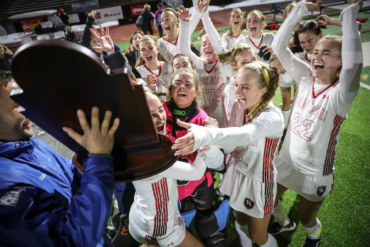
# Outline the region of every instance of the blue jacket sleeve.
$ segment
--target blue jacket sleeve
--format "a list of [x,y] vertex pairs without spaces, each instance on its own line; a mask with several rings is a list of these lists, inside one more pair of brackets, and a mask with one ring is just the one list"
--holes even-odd
[[111,69],[123,68],[127,68],[129,72],[130,76],[132,72],[132,68],[131,67],[126,61],[123,54],[118,45],[114,44],[115,51],[114,53],[109,55],[105,52],[103,50],[102,55],[104,61],[110,68]]
[[[13,239],[27,246],[96,246],[101,240],[104,233],[111,209],[112,201],[112,194],[114,186],[113,173],[112,157],[102,156],[94,156],[85,160],[86,170],[81,179],[81,188],[70,198],[70,202],[68,205],[68,199],[56,191],[52,194],[36,187],[26,186],[19,186],[0,190],[0,235],[5,235],[7,239]],[[2,241],[0,237],[0,246]]]

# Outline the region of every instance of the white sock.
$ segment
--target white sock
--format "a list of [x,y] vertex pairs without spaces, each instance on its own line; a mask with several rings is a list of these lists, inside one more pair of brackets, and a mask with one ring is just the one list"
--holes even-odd
[[281,113],[282,112],[284,119],[284,129],[286,129],[288,125],[290,114],[290,110],[284,111],[282,109]]
[[268,233],[268,238],[267,242],[263,245],[260,245],[260,247],[277,247],[278,245],[276,240],[272,235]]
[[274,213],[272,213],[274,217],[279,224],[279,225],[284,226],[288,225],[290,222],[290,220],[286,214],[284,207],[280,200],[278,200],[278,203],[276,207],[274,207],[273,212]]
[[316,219],[317,223],[316,224],[314,227],[310,228],[308,228],[304,227],[307,233],[307,236],[312,239],[319,239],[321,237],[322,227],[321,223],[317,217]]
[[249,234],[249,230],[248,225],[242,226],[237,223],[237,221],[235,221],[235,226],[237,231],[240,238],[241,246],[244,247],[252,247],[252,242],[250,238],[247,236],[251,235]]

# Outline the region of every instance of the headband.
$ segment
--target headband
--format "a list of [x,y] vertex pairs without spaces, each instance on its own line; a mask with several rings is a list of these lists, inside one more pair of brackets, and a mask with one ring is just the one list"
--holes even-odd
[[173,11],[169,10],[164,10],[163,13],[168,13],[174,16],[174,18],[175,16],[177,20],[178,18],[178,17]]
[[267,85],[268,88],[270,81],[270,77],[268,71],[268,70],[264,64],[260,62],[255,61],[251,63],[255,64],[258,68],[259,68],[263,75],[266,81]]
[[232,50],[231,58],[234,59],[235,54],[237,50],[238,49],[242,47],[250,48],[247,44],[243,43],[239,43],[238,45],[234,47],[233,52]]
[[149,36],[143,36],[139,41],[140,44],[144,39],[150,39],[151,40],[158,46],[157,42],[151,37]]

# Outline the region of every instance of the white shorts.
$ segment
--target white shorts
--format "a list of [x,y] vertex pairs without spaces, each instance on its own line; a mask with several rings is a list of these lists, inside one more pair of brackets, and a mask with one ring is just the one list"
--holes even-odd
[[259,218],[264,218],[269,216],[272,214],[276,193],[277,186],[276,185],[276,174],[274,174],[274,181],[271,183],[263,183],[259,181],[252,179],[248,177],[236,170],[234,162],[230,162],[230,164],[227,170],[221,183],[220,190],[221,192],[230,196],[229,203],[232,208],[237,211],[242,212],[252,217]]
[[143,223],[133,215],[138,215],[136,211],[136,207],[131,207],[130,215],[129,220],[129,231],[131,235],[134,239],[140,243],[157,247],[162,246],[176,246],[180,244],[184,240],[186,231],[185,222],[178,210],[177,211],[174,221],[174,225],[171,229],[167,229],[166,235],[158,236],[152,236],[152,232],[149,233],[144,230],[145,227],[139,227]]
[[277,164],[276,165],[278,172],[277,182],[287,188],[292,190],[306,199],[313,202],[318,202],[324,200],[325,197],[330,194],[333,188],[334,184],[334,175],[323,176],[321,175],[311,175],[305,174],[285,163]]

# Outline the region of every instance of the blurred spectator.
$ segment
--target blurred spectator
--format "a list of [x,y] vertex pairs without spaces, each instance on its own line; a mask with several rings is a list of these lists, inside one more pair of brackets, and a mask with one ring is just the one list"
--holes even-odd
[[136,62],[139,56],[140,56],[139,47],[138,45],[140,40],[144,35],[145,34],[141,31],[135,31],[131,36],[130,41],[130,45],[127,49],[125,53],[125,55],[127,58],[131,67],[135,67]]
[[13,58],[13,52],[10,51],[6,46],[1,43],[0,44],[0,72],[1,70],[10,71],[11,69],[11,62]]
[[73,32],[71,27],[69,26],[68,25],[65,29],[66,35],[66,40],[71,41],[77,43],[78,43],[78,40],[76,34]]
[[150,34],[151,35],[153,35],[153,32],[151,24],[151,20],[154,20],[154,15],[151,11],[150,13],[151,7],[149,4],[145,4],[144,9],[144,10],[141,14],[143,17],[143,23],[142,28],[141,28],[144,34],[147,34],[147,30]]
[[154,27],[157,27],[159,32],[159,37],[162,37],[163,36],[163,32],[161,26],[161,16],[163,11],[163,7],[162,3],[158,3],[157,8],[159,9],[155,12]]
[[162,3],[163,9],[170,8],[174,9],[173,8],[173,7],[167,4],[169,3],[166,2],[164,2]]
[[64,24],[69,25],[69,18],[67,14],[65,13],[63,8],[60,8],[59,11],[59,16],[63,22]]

